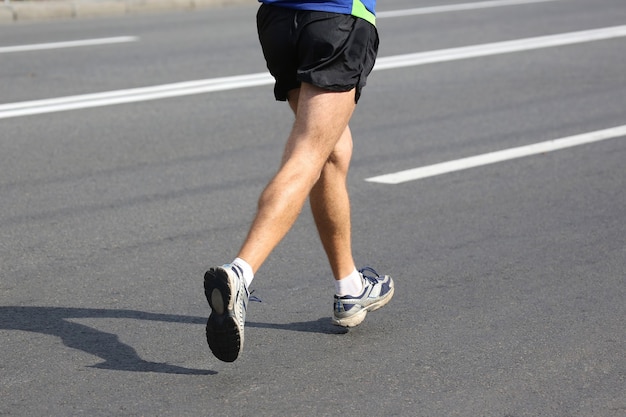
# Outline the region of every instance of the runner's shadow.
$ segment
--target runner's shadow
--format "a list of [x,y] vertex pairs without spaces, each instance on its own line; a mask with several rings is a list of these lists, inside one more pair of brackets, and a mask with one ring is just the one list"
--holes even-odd
[[314,321],[298,322],[280,324],[270,323],[246,322],[246,327],[285,330],[310,333],[331,334],[345,334],[349,332],[349,328],[340,327],[333,325],[329,317],[324,317]]
[[66,346],[100,357],[105,361],[92,367],[102,369],[175,374],[202,375],[215,375],[215,371],[199,369],[191,369],[165,363],[150,362],[141,359],[134,348],[121,342],[117,335],[97,330],[87,326],[69,321],[68,319],[95,318],[120,318],[166,322],[196,324],[202,324],[206,323],[206,318],[168,314],[159,314],[130,310],[91,309],[87,308],[73,308],[0,306],[0,329],[7,330],[20,330],[56,336],[60,338]]
[[[100,369],[119,370],[137,372],[150,372],[172,374],[203,375],[216,375],[216,371],[200,369],[191,369],[165,363],[152,362],[141,359],[134,348],[121,342],[117,335],[98,330],[88,326],[70,321],[70,319],[97,318],[109,318],[130,319],[189,324],[206,324],[206,318],[180,315],[151,313],[133,310],[122,310],[79,308],[20,306],[0,306],[0,330],[18,330],[39,333],[59,337],[66,346],[85,352],[105,360],[91,367]],[[333,326],[328,318],[322,318],[314,321],[280,324],[252,322],[246,323],[247,327],[327,334],[345,334],[349,329]]]

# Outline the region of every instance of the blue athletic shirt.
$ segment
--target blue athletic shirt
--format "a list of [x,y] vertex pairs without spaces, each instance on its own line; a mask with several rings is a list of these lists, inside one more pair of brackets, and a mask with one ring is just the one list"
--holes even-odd
[[375,25],[375,10],[376,0],[258,0],[262,3],[301,10],[320,11],[331,12],[343,14],[350,14],[366,20]]

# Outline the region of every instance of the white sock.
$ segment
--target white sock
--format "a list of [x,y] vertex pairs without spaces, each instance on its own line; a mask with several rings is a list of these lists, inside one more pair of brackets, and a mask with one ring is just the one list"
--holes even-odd
[[339,280],[335,280],[336,295],[343,296],[348,295],[357,296],[361,294],[363,290],[363,284],[361,276],[359,272],[355,268],[353,272],[349,275]]
[[240,268],[243,273],[243,278],[247,288],[249,288],[253,279],[254,279],[254,274],[251,266],[244,260],[240,258],[236,258],[231,264],[236,266]]

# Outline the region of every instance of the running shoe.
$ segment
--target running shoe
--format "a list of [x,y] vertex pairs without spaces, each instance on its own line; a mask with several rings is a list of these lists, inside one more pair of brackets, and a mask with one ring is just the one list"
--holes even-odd
[[359,271],[363,281],[363,292],[358,296],[347,295],[347,296],[334,295],[334,311],[332,320],[333,324],[344,327],[353,327],[359,325],[365,318],[367,312],[376,310],[388,303],[394,293],[394,286],[393,279],[387,275],[381,277],[374,269],[367,267]]
[[243,279],[243,273],[234,266],[228,264],[221,267],[211,268],[205,273],[204,280],[205,295],[212,310],[206,325],[206,336],[209,347],[217,358],[225,362],[232,362],[236,360],[243,348],[244,342],[244,326],[249,293]]

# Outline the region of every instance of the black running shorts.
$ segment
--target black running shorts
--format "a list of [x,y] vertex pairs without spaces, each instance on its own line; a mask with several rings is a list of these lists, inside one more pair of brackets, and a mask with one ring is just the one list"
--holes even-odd
[[368,75],[372,71],[378,50],[379,39],[376,27],[363,19],[348,15],[334,13],[303,11],[263,4],[257,12],[257,25],[259,38],[268,69],[275,79],[274,93],[277,100],[285,101],[289,90],[299,88],[302,81],[330,91],[349,91],[356,88],[355,101],[358,101]]

